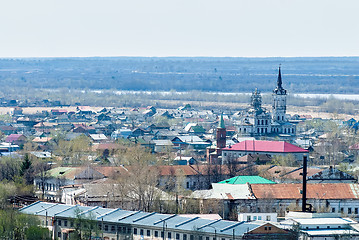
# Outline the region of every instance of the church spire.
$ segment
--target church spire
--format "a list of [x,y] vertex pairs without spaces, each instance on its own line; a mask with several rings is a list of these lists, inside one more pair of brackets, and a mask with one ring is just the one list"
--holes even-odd
[[282,84],[281,69],[281,65],[279,65],[278,79],[277,82],[277,89],[280,90],[284,88],[282,88]]
[[220,128],[224,129],[225,127],[223,116],[223,113],[221,113],[221,115],[219,123],[218,128]]
[[282,86],[282,82],[281,69],[281,65],[279,65],[278,75],[277,84],[276,88],[273,91],[274,94],[281,95],[286,95],[286,91]]

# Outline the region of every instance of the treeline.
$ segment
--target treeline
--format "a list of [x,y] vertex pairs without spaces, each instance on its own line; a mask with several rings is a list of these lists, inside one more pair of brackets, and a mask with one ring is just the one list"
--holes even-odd
[[11,203],[11,199],[17,197],[21,198],[24,196],[34,196],[33,181],[34,177],[41,172],[43,172],[48,169],[48,163],[36,161],[31,161],[27,154],[22,160],[20,157],[1,157],[0,166],[0,239],[24,240],[22,239],[31,240],[36,240],[40,239],[45,240],[51,239],[51,234],[47,228],[40,227],[40,222],[38,218],[34,216],[24,215],[12,208],[14,207]]
[[[13,89],[9,87],[3,87],[0,91],[0,97],[7,99],[18,99],[20,106],[32,106],[31,102],[40,102],[44,99],[48,99],[52,101],[59,101],[64,105],[86,105],[104,107],[145,107],[151,105],[160,108],[177,108],[182,105],[189,103],[197,109],[207,109],[237,111],[249,106],[250,102],[250,94],[225,94],[196,91],[182,92],[171,91],[167,93],[155,92],[148,93],[146,92],[129,92],[118,94],[116,90],[104,90],[100,92],[95,92],[91,90],[75,90],[63,88],[55,90],[41,89],[34,89],[30,91],[24,88]],[[319,107],[320,111],[331,113],[357,114],[359,110],[359,101],[349,100],[342,100],[331,97],[327,99],[323,98],[309,98],[297,97],[292,95],[288,95],[287,102],[288,106],[299,106],[297,107],[314,106]],[[262,94],[263,105],[272,105],[272,98],[271,94]]]
[[327,58],[146,58],[122,57],[120,58],[45,58],[23,59],[0,59],[0,82],[1,86],[33,88],[47,88],[56,89],[61,87],[76,89],[109,89],[151,91],[171,90],[182,91],[198,90],[202,91],[249,92],[257,87],[264,92],[270,91],[275,87],[279,63],[283,65],[283,76],[285,88],[292,92],[321,93],[356,93],[359,89],[358,78],[359,72],[358,68],[359,58],[355,57],[341,58],[337,57]]

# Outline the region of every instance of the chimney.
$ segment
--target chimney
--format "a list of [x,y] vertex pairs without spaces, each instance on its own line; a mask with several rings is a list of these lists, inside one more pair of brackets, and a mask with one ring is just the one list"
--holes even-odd
[[306,212],[307,211],[306,204],[307,196],[306,198],[307,190],[307,156],[303,156],[303,177],[302,194],[302,212]]

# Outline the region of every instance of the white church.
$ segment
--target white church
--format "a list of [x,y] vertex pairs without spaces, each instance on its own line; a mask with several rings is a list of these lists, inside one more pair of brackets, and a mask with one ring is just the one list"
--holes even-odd
[[245,111],[240,114],[240,118],[238,130],[239,134],[243,135],[252,136],[260,136],[285,134],[286,135],[296,135],[296,125],[289,122],[288,117],[286,113],[286,100],[287,92],[282,86],[281,68],[279,66],[279,71],[278,76],[277,85],[272,94],[272,111],[270,112],[262,107],[262,98],[260,93],[257,89],[252,93],[251,100],[251,106]]

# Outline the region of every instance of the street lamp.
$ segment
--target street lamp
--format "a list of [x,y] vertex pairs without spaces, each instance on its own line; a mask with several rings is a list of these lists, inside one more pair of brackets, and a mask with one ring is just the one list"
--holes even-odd
[[215,227],[209,225],[206,227],[209,227],[213,228],[215,232],[214,233],[214,239],[212,240],[216,240],[217,235],[217,231]]

